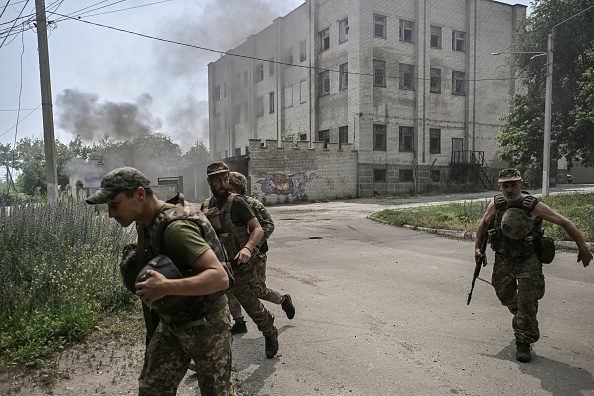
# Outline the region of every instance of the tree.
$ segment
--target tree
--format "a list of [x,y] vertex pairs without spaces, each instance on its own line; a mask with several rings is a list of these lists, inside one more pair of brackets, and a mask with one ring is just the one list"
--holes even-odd
[[210,161],[210,155],[208,147],[201,141],[197,141],[182,157],[184,163],[189,164],[201,164]]
[[[571,162],[575,160],[584,161],[593,154],[594,134],[581,135],[575,127],[576,119],[573,110],[577,107],[583,80],[586,71],[593,66],[593,59],[585,55],[594,48],[594,9],[579,13],[592,5],[590,0],[535,0],[532,12],[516,31],[515,43],[509,52],[546,52],[548,36],[554,26],[553,99],[552,103],[551,148],[551,159],[556,160],[564,156]],[[531,54],[515,54],[512,62],[525,87],[525,92],[517,94],[511,99],[511,112],[502,117],[505,122],[497,141],[503,147],[502,158],[522,167],[530,174],[536,176],[528,181],[536,185],[541,184],[538,175],[542,173],[542,161],[546,67],[546,57],[535,57]],[[563,22],[576,14],[569,22]],[[583,147],[591,147],[587,152]]]
[[[580,159],[582,164],[590,167],[594,166],[594,140],[591,138],[594,130],[594,67],[590,67],[584,73],[581,80],[579,96],[576,101],[576,108],[572,110],[571,115],[575,121],[571,128],[571,132],[577,144],[572,149],[574,153],[574,157]],[[594,62],[594,50],[586,54],[592,64]]]

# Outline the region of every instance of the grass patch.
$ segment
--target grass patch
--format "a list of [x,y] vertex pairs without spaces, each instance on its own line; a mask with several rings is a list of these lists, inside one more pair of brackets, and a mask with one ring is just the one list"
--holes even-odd
[[60,203],[51,205],[25,204],[7,207],[0,202],[0,302],[0,361],[36,366],[40,360],[59,348],[82,339],[92,330],[104,313],[132,309],[135,299],[121,284],[118,266],[122,246],[135,240],[135,233],[125,229],[107,218],[102,210],[83,204]]
[[[401,209],[388,209],[373,214],[369,217],[374,220],[397,226],[411,225],[411,226],[462,231],[475,231],[491,199],[481,199],[441,205]],[[594,194],[562,194],[546,197],[542,201],[573,222],[581,232],[587,242],[594,242]],[[543,227],[546,235],[556,240],[571,240],[563,228],[544,220]]]

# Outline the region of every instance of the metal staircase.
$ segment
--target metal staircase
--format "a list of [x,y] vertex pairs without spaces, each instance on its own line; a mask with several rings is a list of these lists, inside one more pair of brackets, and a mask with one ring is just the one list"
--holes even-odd
[[462,151],[452,151],[451,166],[462,167],[466,167],[470,169],[473,177],[479,180],[484,188],[490,190],[496,188],[496,176],[494,171],[490,168],[485,160],[484,151],[460,150]]

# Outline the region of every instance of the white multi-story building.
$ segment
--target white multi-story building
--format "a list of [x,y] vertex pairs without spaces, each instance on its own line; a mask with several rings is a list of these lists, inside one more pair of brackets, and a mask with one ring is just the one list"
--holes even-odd
[[505,56],[493,57],[492,52],[505,52],[512,44],[514,27],[526,16],[526,6],[484,0],[308,0],[286,16],[277,18],[273,23],[209,65],[209,89],[210,149],[215,159],[228,159],[248,155],[249,139],[259,139],[267,145],[276,140],[279,148],[286,139],[308,141],[311,148],[318,142],[336,143],[357,151],[357,191],[361,196],[380,189],[387,193],[409,188],[414,176],[421,183],[442,182],[452,179],[489,181],[488,169],[505,167],[498,161],[496,137],[502,124],[500,115],[509,111],[508,97],[516,91],[514,76]]

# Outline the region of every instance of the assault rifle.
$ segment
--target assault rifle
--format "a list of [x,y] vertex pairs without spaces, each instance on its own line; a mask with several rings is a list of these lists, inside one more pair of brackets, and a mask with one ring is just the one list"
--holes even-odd
[[468,295],[467,305],[469,305],[472,297],[472,293],[475,285],[476,280],[479,276],[481,269],[481,267],[485,267],[487,264],[486,249],[488,241],[489,234],[488,229],[481,241],[480,250],[481,256],[475,256],[475,268],[472,281],[470,293]]

